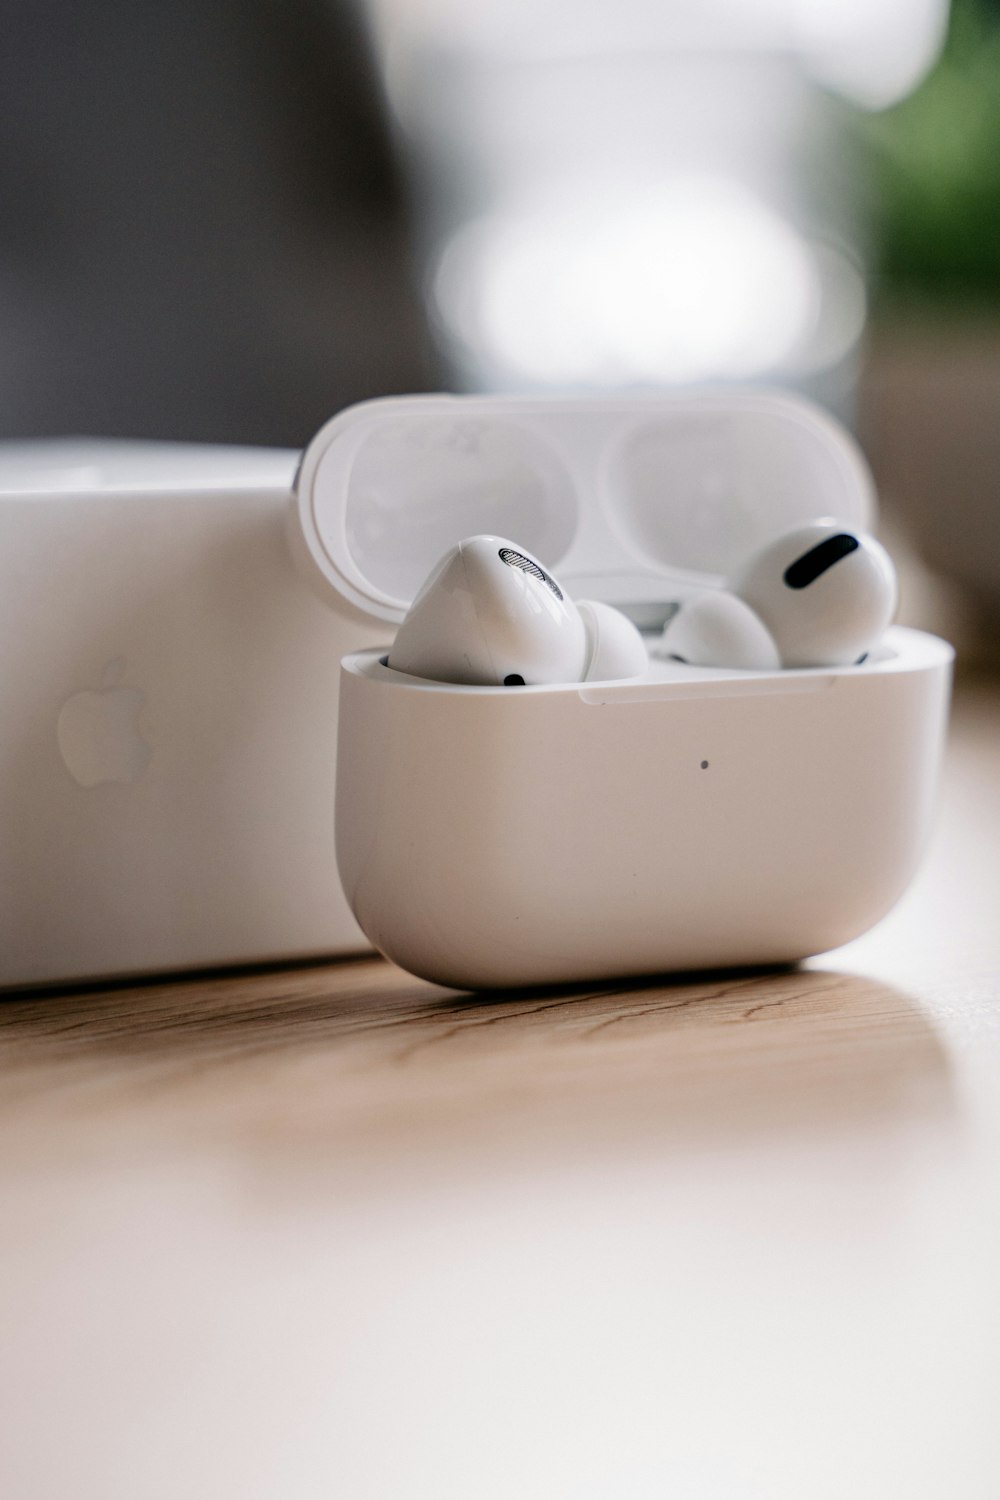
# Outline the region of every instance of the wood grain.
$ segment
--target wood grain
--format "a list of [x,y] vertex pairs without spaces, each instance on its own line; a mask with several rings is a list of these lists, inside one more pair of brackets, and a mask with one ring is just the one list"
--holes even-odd
[[741,1131],[796,1122],[798,1128],[899,1108],[931,1107],[946,1094],[947,1060],[933,1027],[913,1000],[879,981],[823,970],[718,975],[621,989],[547,991],[496,999],[450,993],[409,978],[377,959],[316,969],[122,989],[99,994],[7,1002],[0,1013],[0,1159],[82,1147],[79,1126],[99,1140],[123,1131],[183,1140],[302,1154],[349,1144],[351,1162],[368,1173],[378,1156],[386,1169],[416,1148],[433,1152],[437,1167],[492,1138],[496,1150],[511,1151],[516,1137],[532,1149],[576,1154],[612,1137],[630,1136],[632,1149],[657,1148],[665,1133]]

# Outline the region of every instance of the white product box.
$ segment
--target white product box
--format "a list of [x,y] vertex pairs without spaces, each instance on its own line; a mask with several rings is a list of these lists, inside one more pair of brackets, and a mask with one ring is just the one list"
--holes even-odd
[[68,441],[0,447],[0,619],[5,647],[0,675],[0,984],[12,986],[337,953],[368,948],[342,897],[334,856],[333,817],[339,659],[381,634],[345,607],[338,612],[313,597],[291,559],[286,531],[297,453],[193,446]]

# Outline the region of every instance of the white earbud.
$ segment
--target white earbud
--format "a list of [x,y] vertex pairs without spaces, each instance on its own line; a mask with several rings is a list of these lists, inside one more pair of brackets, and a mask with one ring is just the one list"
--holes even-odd
[[582,680],[589,681],[606,681],[641,676],[648,669],[648,653],[638,629],[620,610],[600,601],[582,600],[576,605],[585,627],[589,652]]
[[505,539],[483,534],[462,541],[445,555],[421,588],[398,631],[387,661],[390,668],[440,682],[486,685],[552,684],[588,680],[609,680],[640,675],[647,667],[646,649],[636,628],[619,612],[597,601],[582,601],[578,607],[564,593],[559,584],[533,556]]
[[716,665],[742,670],[774,671],[780,669],[781,661],[776,644],[761,620],[744,601],[726,590],[710,590],[685,602],[665,627],[661,647],[663,653],[683,662],[701,666]]
[[729,590],[713,590],[684,603],[665,628],[660,651],[695,665],[771,670],[781,667],[829,667],[855,664],[872,648],[893,618],[897,600],[895,572],[888,554],[877,540],[823,519],[785,533],[753,557],[732,580]]

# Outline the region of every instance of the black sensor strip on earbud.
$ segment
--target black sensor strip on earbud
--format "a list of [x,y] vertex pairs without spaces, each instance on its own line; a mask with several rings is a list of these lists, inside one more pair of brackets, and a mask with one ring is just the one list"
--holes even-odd
[[845,556],[859,548],[858,538],[848,533],[841,533],[827,538],[802,555],[785,570],[783,577],[784,584],[793,589],[803,589]]

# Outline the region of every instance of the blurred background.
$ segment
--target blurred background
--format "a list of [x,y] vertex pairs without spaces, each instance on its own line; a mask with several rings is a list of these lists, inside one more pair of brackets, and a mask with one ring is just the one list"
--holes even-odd
[[1000,294],[1000,3],[996,0],[681,0],[177,0],[165,7],[104,0],[5,2],[0,78],[0,437],[88,434],[301,446],[338,407],[368,396],[410,390],[662,390],[722,381],[787,386],[816,398],[857,430],[875,467],[889,539],[904,558],[904,616],[957,635],[969,655],[989,656],[1000,633]]

